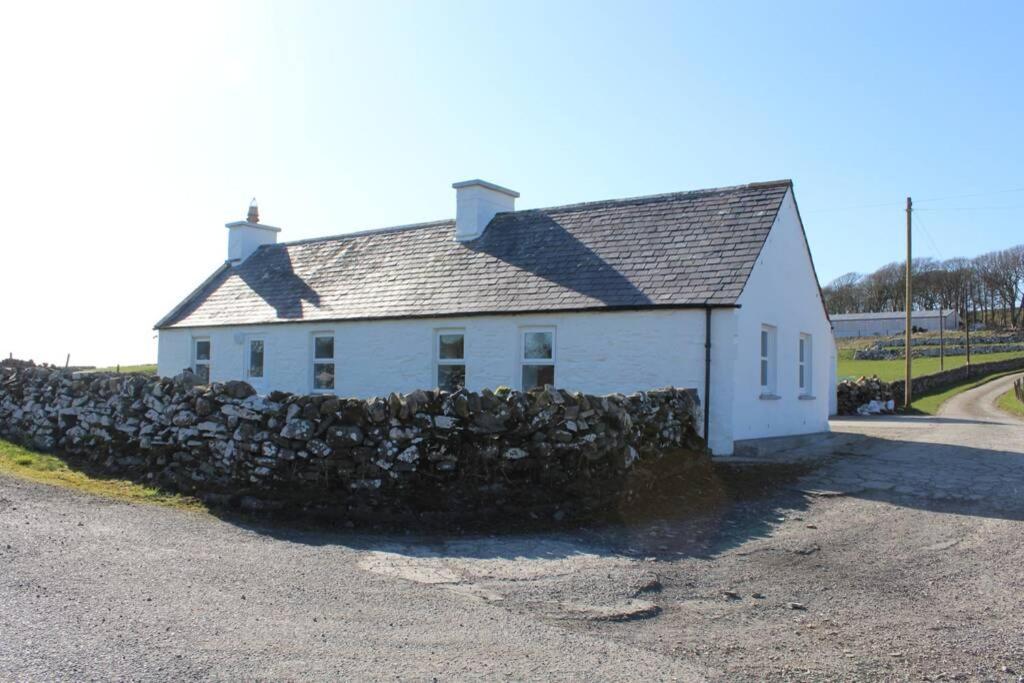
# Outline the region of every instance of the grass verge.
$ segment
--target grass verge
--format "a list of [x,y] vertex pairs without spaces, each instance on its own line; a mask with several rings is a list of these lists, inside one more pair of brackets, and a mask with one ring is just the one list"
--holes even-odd
[[1007,413],[1021,417],[1024,417],[1024,404],[1017,399],[1014,389],[1011,387],[1008,391],[1001,395],[997,401],[997,407]]
[[181,509],[200,511],[207,509],[197,499],[164,492],[126,480],[94,475],[78,469],[73,469],[60,457],[36,452],[0,439],[0,474],[7,474],[39,483],[63,487],[124,502],[154,504]]
[[940,407],[943,403],[956,395],[979,386],[993,380],[1006,376],[1020,373],[1020,370],[1004,371],[978,377],[973,377],[939,392],[923,395],[912,402],[909,413],[932,415],[937,414]]

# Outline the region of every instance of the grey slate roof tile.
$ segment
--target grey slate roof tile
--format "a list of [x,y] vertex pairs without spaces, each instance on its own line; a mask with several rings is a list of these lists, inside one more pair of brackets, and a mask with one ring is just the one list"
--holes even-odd
[[551,311],[609,308],[736,304],[791,182],[773,182],[497,214],[479,239],[462,243],[455,240],[453,220],[264,246],[237,267],[226,266],[157,325],[162,328],[265,323]]

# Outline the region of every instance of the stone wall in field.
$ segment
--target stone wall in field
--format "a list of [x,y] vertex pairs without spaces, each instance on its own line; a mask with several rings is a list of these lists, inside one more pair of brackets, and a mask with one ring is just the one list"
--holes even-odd
[[[947,334],[943,340],[936,336],[916,337],[911,340],[911,357],[963,356],[967,351],[967,338],[965,334]],[[1024,340],[1020,332],[977,333],[971,335],[971,351],[973,355],[983,355],[996,353],[1024,351]],[[854,351],[854,360],[887,360],[905,358],[904,338],[899,336],[879,340],[869,346]],[[942,350],[940,344],[945,345]]]
[[188,371],[172,379],[141,375],[74,372],[15,361],[0,362],[0,436],[37,449],[67,453],[111,473],[225,504],[253,508],[299,507],[359,519],[385,521],[414,516],[460,517],[540,515],[575,516],[597,514],[656,487],[668,469],[677,474],[709,463],[696,429],[700,411],[693,391],[672,388],[630,395],[591,396],[549,388],[523,393],[502,389],[477,393],[422,391],[367,400],[276,392],[261,397],[243,381],[201,385]]

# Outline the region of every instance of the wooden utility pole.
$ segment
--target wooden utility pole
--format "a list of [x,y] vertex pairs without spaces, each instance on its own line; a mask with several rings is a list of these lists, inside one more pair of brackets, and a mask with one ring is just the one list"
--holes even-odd
[[966,348],[966,377],[970,378],[971,372],[971,355],[970,332],[970,317],[965,301],[965,322]]
[[905,316],[905,386],[904,407],[909,410],[912,400],[912,368],[911,345],[912,321],[911,309],[912,299],[912,252],[911,229],[912,202],[911,198],[907,196],[906,207],[906,251]]
[[940,371],[944,371],[944,311],[940,303],[939,329],[940,335]]

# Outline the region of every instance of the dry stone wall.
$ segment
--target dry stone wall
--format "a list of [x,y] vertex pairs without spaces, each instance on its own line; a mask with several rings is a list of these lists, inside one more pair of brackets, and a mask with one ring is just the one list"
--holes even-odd
[[694,392],[672,388],[630,395],[592,396],[549,388],[524,393],[502,389],[478,393],[423,391],[366,400],[322,395],[304,396],[274,392],[262,397],[243,381],[203,385],[188,371],[172,379],[137,375],[74,372],[17,361],[0,362],[0,435],[34,448],[77,456],[106,471],[217,502],[249,508],[301,507],[357,519],[385,520],[435,515],[438,519],[517,515],[590,516],[655,488],[665,466],[677,473],[709,462],[696,428],[700,410]]
[[[911,357],[938,357],[943,354],[947,356],[967,355],[967,336],[962,334],[947,334],[943,340],[936,336],[916,337],[911,340]],[[981,355],[996,353],[1024,351],[1024,340],[1019,332],[971,334],[971,350],[974,355]],[[864,348],[856,350],[853,357],[856,360],[891,360],[905,357],[904,339],[901,335],[879,340]],[[939,348],[940,344],[944,345],[944,349]]]

